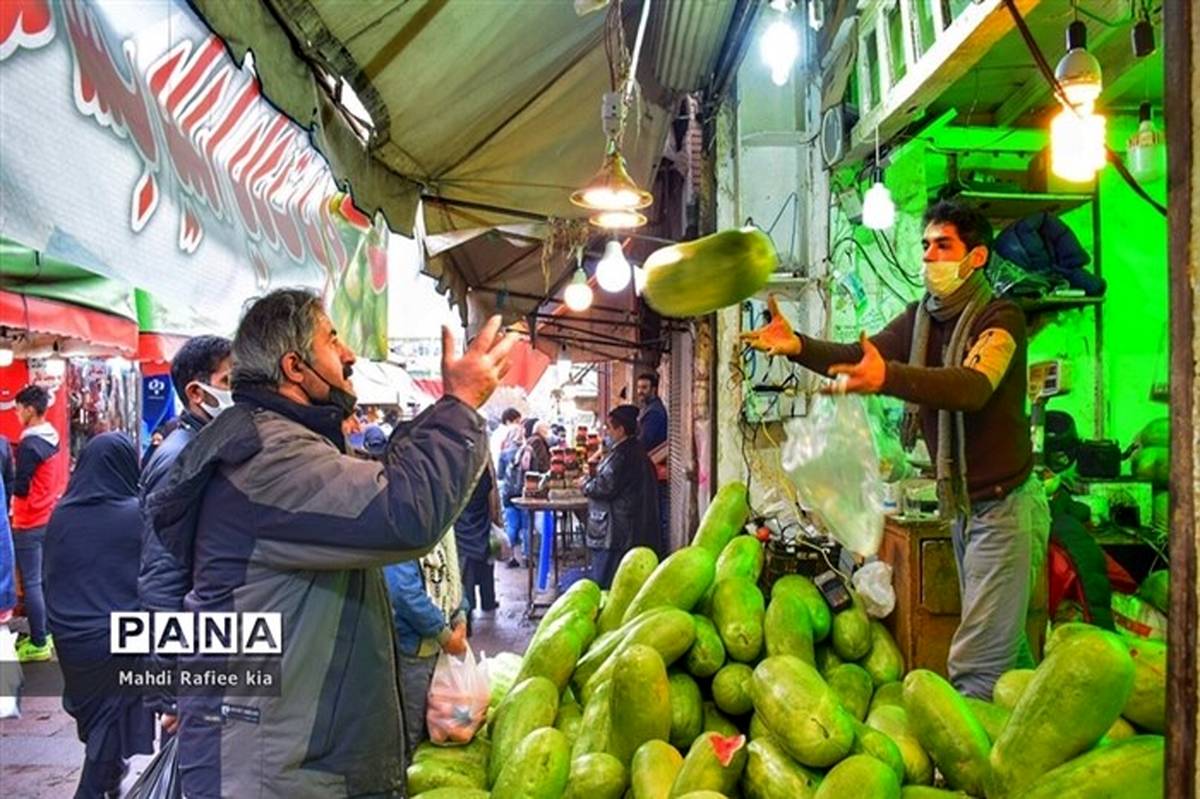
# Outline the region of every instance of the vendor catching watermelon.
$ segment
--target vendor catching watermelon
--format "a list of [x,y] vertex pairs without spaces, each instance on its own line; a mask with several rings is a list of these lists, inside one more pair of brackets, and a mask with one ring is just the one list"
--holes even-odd
[[902,442],[911,449],[920,433],[936,463],[940,514],[951,521],[962,603],[961,621],[950,646],[948,668],[951,680],[960,693],[989,700],[994,682],[1005,671],[1034,665],[1024,626],[1034,578],[1044,564],[1050,520],[1042,484],[1033,474],[1033,457],[1026,410],[1027,337],[1023,312],[1011,300],[995,297],[984,272],[990,257],[992,226],[977,209],[952,199],[934,203],[924,214],[923,277],[927,293],[871,338],[863,333],[858,344],[838,344],[794,332],[772,296],[769,301],[770,323],[741,337],[758,351],[783,356],[823,375],[845,376],[844,389],[852,393],[889,395],[907,402]]

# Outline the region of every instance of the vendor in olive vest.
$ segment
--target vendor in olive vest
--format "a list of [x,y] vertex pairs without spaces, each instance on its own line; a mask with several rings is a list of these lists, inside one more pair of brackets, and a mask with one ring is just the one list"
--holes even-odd
[[1024,629],[1034,576],[1044,564],[1050,519],[1043,487],[1032,473],[1033,459],[1026,411],[1027,343],[1024,314],[1012,301],[995,297],[984,272],[990,256],[993,229],[980,211],[956,201],[941,201],[924,214],[923,275],[927,293],[873,337],[862,336],[858,344],[837,344],[794,333],[772,298],[770,324],[742,336],[755,349],[788,358],[822,374],[846,376],[846,392],[891,395],[906,401],[905,444],[911,446],[920,433],[937,465],[938,493],[942,515],[951,520],[962,602],[962,618],[951,645],[948,668],[951,681],[962,694],[990,699],[994,682],[1006,670],[1034,665]]

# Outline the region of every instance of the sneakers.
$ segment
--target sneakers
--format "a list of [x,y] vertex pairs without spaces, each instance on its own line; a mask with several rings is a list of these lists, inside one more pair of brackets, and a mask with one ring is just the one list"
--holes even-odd
[[51,660],[53,655],[53,643],[52,636],[48,634],[45,643],[41,646],[34,645],[31,639],[27,638],[19,642],[17,646],[17,658],[20,663],[39,662],[46,662]]

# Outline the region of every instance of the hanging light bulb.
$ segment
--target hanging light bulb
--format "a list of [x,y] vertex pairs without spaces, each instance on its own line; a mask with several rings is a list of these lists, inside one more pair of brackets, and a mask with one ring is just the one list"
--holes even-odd
[[870,229],[879,230],[889,229],[894,225],[896,214],[895,205],[888,189],[880,180],[876,180],[864,195],[862,213],[862,221],[864,226]]
[[571,283],[564,289],[564,302],[569,309],[576,312],[586,311],[591,305],[593,300],[593,292],[582,269],[578,269]]
[[629,285],[631,278],[631,266],[625,257],[621,243],[615,238],[606,243],[604,254],[598,263],[595,275],[597,282],[602,289],[610,293],[617,293],[622,291]]
[[795,62],[799,54],[799,39],[787,16],[780,16],[768,26],[760,41],[760,50],[763,61],[770,70],[772,81],[776,86],[784,86],[791,76]]
[[45,374],[50,377],[58,378],[64,376],[66,371],[66,361],[60,354],[59,349],[59,345],[55,342],[52,354],[45,360],[44,365]]
[[1051,123],[1051,170],[1056,176],[1071,182],[1090,182],[1107,161],[1106,140],[1106,120],[1103,115],[1095,113],[1089,103],[1075,108],[1063,107]]
[[1102,70],[1098,61],[1087,49],[1087,29],[1083,22],[1075,20],[1067,28],[1067,43],[1068,51],[1058,63],[1055,74],[1056,80],[1061,84],[1067,99],[1071,104],[1077,107],[1095,102],[1102,90]]
[[1139,182],[1152,182],[1164,177],[1166,165],[1166,154],[1165,139],[1153,124],[1150,103],[1142,103],[1139,109],[1139,126],[1137,131],[1128,141],[1127,146],[1128,164],[1130,171]]
[[10,366],[14,361],[15,355],[14,350],[10,342],[5,341],[0,343],[0,368]]

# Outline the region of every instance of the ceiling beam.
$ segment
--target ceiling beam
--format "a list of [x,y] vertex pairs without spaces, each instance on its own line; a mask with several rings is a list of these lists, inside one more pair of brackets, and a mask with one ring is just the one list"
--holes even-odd
[[[980,0],[969,5],[913,66],[902,79],[888,89],[882,102],[864,115],[852,130],[847,160],[858,160],[872,151],[876,127],[882,141],[887,141],[923,113],[925,108],[977,64],[995,44],[1015,27],[1003,0]],[[1027,14],[1042,0],[1017,0],[1017,5],[1022,14]]]
[[[1132,52],[1128,26],[1104,28],[1090,37],[1089,48],[1102,65],[1105,88],[1104,96],[1115,96],[1111,90],[1130,69],[1140,62]],[[1030,78],[1007,99],[997,107],[995,114],[995,124],[1000,127],[1012,126],[1032,108],[1049,101],[1051,97],[1050,85],[1034,66]],[[1051,64],[1056,64],[1060,53],[1047,52],[1046,56]],[[1155,33],[1161,36],[1161,27]]]

